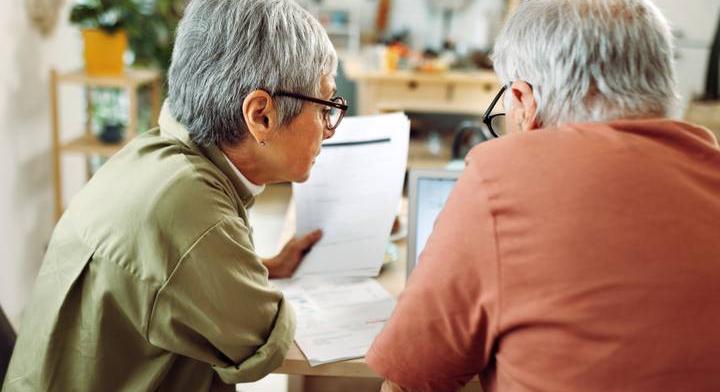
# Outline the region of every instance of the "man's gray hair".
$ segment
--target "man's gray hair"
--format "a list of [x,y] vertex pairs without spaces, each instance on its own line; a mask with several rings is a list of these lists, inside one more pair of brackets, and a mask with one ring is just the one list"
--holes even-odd
[[[244,98],[253,90],[262,89],[272,94],[280,90],[319,97],[321,77],[335,72],[337,65],[337,55],[323,27],[305,10],[293,0],[191,0],[178,29],[168,80],[169,86],[168,99],[170,110],[176,119],[187,128],[194,142],[205,146],[238,143],[248,134],[242,110]],[[276,96],[275,101],[281,126],[290,123],[301,111],[303,102],[292,98]]]
[[538,104],[538,122],[543,128],[569,122],[606,121],[623,118],[634,118],[654,116],[668,116],[673,112],[677,99],[671,30],[667,21],[659,10],[648,0],[531,0],[521,2],[515,14],[511,16],[497,39],[493,55],[496,72],[504,85],[520,79],[532,85],[534,96]]

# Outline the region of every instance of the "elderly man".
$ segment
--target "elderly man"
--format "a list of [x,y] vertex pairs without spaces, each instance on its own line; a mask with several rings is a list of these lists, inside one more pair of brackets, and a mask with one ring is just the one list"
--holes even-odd
[[391,320],[375,341],[368,356],[369,365],[388,380],[385,390],[453,391],[478,374],[485,391],[720,391],[720,149],[709,130],[667,118],[675,109],[676,97],[670,29],[665,19],[649,0],[535,0],[522,2],[497,39],[494,56],[496,71],[503,83],[508,135],[476,147],[469,155],[466,168],[441,215]]
[[304,253],[320,236],[319,232],[291,241],[275,259],[261,260],[255,255],[247,210],[264,184],[285,181],[305,181],[323,140],[331,136],[347,108],[343,98],[334,97],[337,57],[322,26],[292,0],[195,0],[190,2],[179,28],[169,76],[169,96],[160,118],[160,127],[136,139],[106,163],[70,205],[55,230],[22,325],[3,391],[185,391],[234,390],[232,383],[253,381],[265,376],[281,363],[293,338],[294,322],[291,310],[279,292],[268,286],[268,277],[289,277]]

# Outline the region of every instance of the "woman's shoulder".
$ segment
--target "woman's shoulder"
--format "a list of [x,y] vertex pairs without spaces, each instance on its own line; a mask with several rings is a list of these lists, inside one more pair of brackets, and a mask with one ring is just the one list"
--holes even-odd
[[200,152],[179,147],[162,153],[149,164],[148,170],[155,173],[148,173],[154,180],[147,183],[148,191],[154,196],[148,207],[153,211],[152,218],[161,221],[168,220],[177,221],[182,220],[185,224],[193,226],[210,226],[229,216],[233,217],[244,216],[245,212],[241,202],[229,178],[210,160]]
[[227,217],[246,216],[230,181],[213,163],[199,152],[177,141],[149,134],[136,139],[103,165],[91,180],[75,198],[69,209],[79,224],[93,227],[106,226],[117,235],[133,237],[134,228],[142,227],[144,233],[160,233],[164,236],[185,237],[190,240]]

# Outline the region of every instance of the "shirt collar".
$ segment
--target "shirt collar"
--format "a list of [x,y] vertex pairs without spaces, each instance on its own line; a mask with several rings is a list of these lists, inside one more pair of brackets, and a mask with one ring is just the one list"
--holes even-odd
[[264,191],[266,185],[258,185],[253,183],[243,175],[240,171],[232,162],[227,156],[227,155],[223,153],[226,160],[240,180],[255,198]]
[[192,150],[202,155],[209,160],[229,179],[238,195],[244,208],[250,208],[254,202],[254,189],[251,193],[251,183],[257,191],[258,185],[253,184],[232,165],[222,151],[216,146],[199,146],[193,142],[186,128],[180,123],[176,119],[170,111],[168,103],[164,102],[159,118],[159,125],[161,134],[166,137],[170,137],[178,140]]

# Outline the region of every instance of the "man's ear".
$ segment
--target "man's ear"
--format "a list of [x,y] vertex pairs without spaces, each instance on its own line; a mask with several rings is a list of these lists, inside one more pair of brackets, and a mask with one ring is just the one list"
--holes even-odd
[[539,127],[537,120],[537,103],[533,94],[533,89],[531,85],[524,81],[519,80],[512,83],[510,90],[512,98],[512,103],[515,115],[511,120],[519,131],[530,131],[538,129]]
[[243,114],[245,122],[249,132],[258,144],[265,144],[271,136],[271,130],[275,128],[277,121],[277,112],[270,94],[263,90],[254,90],[247,95],[243,102]]

